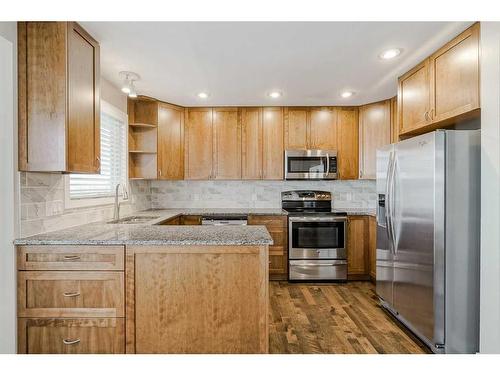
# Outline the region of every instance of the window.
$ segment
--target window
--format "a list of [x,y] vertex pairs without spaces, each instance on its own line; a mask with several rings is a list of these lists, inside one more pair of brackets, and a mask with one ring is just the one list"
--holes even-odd
[[101,101],[101,122],[100,126],[101,138],[101,173],[92,175],[86,174],[72,174],[67,178],[66,189],[66,207],[76,207],[111,203],[115,193],[115,188],[118,183],[122,183],[126,187],[127,177],[127,115],[108,103]]

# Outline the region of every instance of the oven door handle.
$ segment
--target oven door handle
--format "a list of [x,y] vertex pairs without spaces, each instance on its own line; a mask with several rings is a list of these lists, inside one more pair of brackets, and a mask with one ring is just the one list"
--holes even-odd
[[328,217],[313,217],[309,216],[307,217],[289,217],[289,221],[292,222],[345,222],[348,218],[344,216]]

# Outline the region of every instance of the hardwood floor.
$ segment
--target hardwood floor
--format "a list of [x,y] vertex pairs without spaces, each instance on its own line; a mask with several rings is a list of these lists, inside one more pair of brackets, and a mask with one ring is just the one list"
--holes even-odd
[[379,307],[373,284],[366,282],[351,282],[344,284],[327,285],[301,284],[290,284],[286,282],[270,282],[270,353],[279,354],[292,353],[296,354],[319,353],[429,353],[428,349],[403,327]]

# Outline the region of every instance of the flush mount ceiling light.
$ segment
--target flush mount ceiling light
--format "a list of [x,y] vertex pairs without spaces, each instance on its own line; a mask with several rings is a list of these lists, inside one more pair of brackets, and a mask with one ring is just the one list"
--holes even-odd
[[387,60],[392,59],[400,55],[402,51],[402,49],[398,48],[393,48],[383,51],[379,56],[380,59]]
[[121,91],[128,95],[128,96],[133,98],[137,97],[137,95],[135,87],[134,82],[140,80],[140,76],[136,73],[128,71],[120,71],[119,74],[123,81]]
[[274,99],[280,98],[283,95],[281,91],[275,90],[274,90],[270,92],[269,91],[268,96]]
[[341,97],[344,98],[349,98],[353,96],[354,94],[354,92],[352,91],[345,91],[341,93]]
[[196,95],[201,99],[206,99],[210,96],[208,92],[200,92]]

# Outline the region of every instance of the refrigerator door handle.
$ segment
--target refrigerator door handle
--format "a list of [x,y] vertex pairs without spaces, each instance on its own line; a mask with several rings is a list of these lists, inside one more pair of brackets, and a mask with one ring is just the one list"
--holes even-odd
[[390,252],[393,253],[393,246],[391,226],[391,217],[390,213],[391,209],[391,201],[390,197],[391,189],[391,181],[393,161],[393,152],[391,151],[389,156],[389,160],[386,179],[386,205],[385,209],[386,225],[387,236],[388,236]]
[[390,188],[390,213],[389,211],[390,219],[390,227],[392,242],[393,250],[393,254],[396,255],[397,251],[396,240],[395,225],[394,227],[395,217],[395,180],[397,164],[397,159],[395,151],[392,163],[391,179]]

